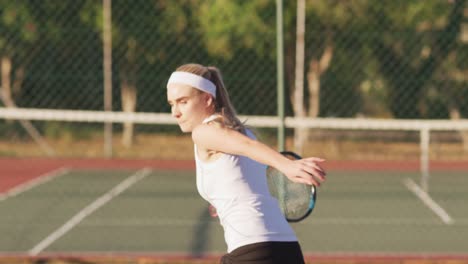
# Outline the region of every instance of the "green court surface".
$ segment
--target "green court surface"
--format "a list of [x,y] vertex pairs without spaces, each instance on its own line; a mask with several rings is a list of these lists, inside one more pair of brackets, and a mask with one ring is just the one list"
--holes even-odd
[[[46,182],[0,201],[0,253],[5,254],[90,253],[104,254],[109,253],[136,254],[187,254],[191,255],[222,254],[226,250],[222,230],[217,219],[209,216],[206,202],[201,199],[196,191],[194,171],[96,170],[71,170]],[[300,223],[292,224],[297,233],[305,254],[466,254],[468,250],[468,172],[431,172],[429,195],[433,204],[428,206],[404,183],[411,179],[415,184],[419,182],[419,173],[379,171],[359,171],[347,172],[331,171],[328,176],[328,181],[319,189],[317,206],[311,216]],[[434,208],[434,203],[450,217],[450,222],[445,222]]]

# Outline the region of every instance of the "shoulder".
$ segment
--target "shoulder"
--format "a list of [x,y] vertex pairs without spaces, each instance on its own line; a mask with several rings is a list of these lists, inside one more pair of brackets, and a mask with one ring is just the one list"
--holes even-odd
[[215,118],[217,119],[212,119],[197,126],[192,130],[192,138],[195,143],[202,141],[200,140],[208,139],[218,134],[223,131],[225,127],[222,121],[222,118]]
[[226,136],[230,132],[226,131],[231,129],[225,127],[222,118],[209,118],[211,119],[195,127],[192,131],[192,139],[194,143],[197,147],[199,156],[204,160],[209,160],[217,157],[216,153],[217,154],[221,152],[218,150],[223,143],[224,145]]

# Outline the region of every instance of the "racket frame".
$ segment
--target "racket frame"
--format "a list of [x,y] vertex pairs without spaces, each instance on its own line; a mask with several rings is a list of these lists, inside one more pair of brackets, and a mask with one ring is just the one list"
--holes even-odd
[[[315,207],[316,203],[317,195],[317,190],[315,185],[311,185],[311,194],[309,198],[309,204],[308,209],[305,213],[305,214],[298,218],[289,218],[285,216],[286,220],[289,222],[294,223],[299,222],[303,220],[309,216]],[[296,160],[301,159],[303,158],[299,155],[291,151],[281,151],[280,153],[285,156],[287,157],[291,157]]]

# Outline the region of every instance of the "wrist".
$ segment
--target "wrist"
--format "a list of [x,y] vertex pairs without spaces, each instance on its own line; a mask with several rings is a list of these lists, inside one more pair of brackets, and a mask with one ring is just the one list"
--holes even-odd
[[280,154],[281,156],[278,162],[277,163],[277,169],[285,174],[286,174],[287,170],[291,165],[289,164],[290,162],[291,161]]

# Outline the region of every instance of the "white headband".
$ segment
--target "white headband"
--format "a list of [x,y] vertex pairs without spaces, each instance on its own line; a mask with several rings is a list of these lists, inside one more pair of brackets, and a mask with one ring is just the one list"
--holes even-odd
[[178,71],[180,72],[173,72],[170,77],[167,85],[174,83],[185,84],[191,86],[204,92],[206,92],[210,94],[215,98],[216,98],[216,87],[213,82],[209,80],[198,75],[186,72]]

